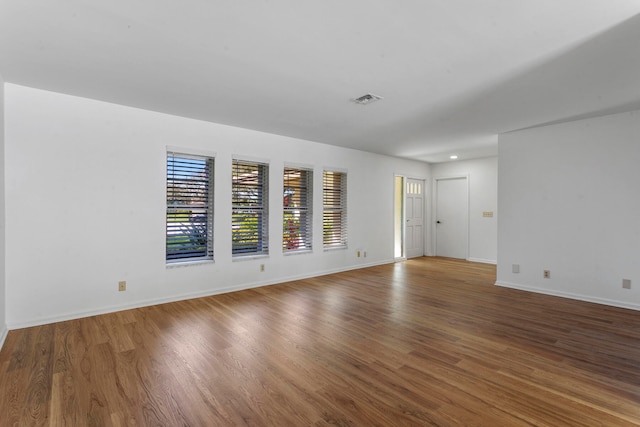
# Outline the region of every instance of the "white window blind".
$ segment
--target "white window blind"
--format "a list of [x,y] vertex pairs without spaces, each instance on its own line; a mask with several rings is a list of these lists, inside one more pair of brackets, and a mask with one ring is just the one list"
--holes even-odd
[[323,176],[323,248],[345,247],[347,244],[347,207],[346,203],[347,199],[346,173],[328,171],[324,171]]
[[204,259],[213,259],[213,176],[214,160],[210,158],[169,152],[167,156],[167,170],[166,191],[167,203],[166,226],[166,262],[185,261]]
[[268,254],[268,165],[238,160],[234,160],[232,167],[232,252],[233,256]]
[[308,251],[312,249],[312,194],[313,172],[310,170],[295,168],[284,168],[283,209],[283,251],[288,253],[298,251]]

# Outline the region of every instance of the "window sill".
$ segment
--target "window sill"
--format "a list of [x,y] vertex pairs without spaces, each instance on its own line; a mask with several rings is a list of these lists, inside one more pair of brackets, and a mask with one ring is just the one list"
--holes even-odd
[[185,267],[205,265],[210,264],[214,264],[214,260],[212,259],[204,259],[200,260],[180,261],[171,262],[166,264],[166,268],[169,269],[180,268]]
[[313,250],[297,250],[295,251],[289,251],[283,252],[283,256],[304,255],[302,254],[312,254],[313,252]]
[[338,246],[325,247],[322,249],[326,252],[337,250],[344,250],[348,249],[348,246],[346,245],[342,245]]
[[232,257],[232,262],[241,261],[253,260],[258,259],[264,259],[269,257],[269,255],[267,254],[249,254],[247,255],[237,255]]

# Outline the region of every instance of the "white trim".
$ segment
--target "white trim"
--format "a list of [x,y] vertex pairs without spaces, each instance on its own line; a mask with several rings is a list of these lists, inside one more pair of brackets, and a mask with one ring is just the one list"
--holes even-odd
[[498,261],[494,260],[485,259],[479,258],[475,258],[472,257],[468,258],[468,261],[488,264],[492,264],[496,265]]
[[269,253],[262,253],[258,254],[254,253],[249,253],[245,255],[243,254],[239,254],[233,255],[232,253],[232,262],[243,261],[253,260],[260,259],[264,259],[269,258]]
[[466,237],[465,254],[464,259],[469,261],[470,247],[470,178],[469,174],[458,174],[460,175],[442,176],[432,178],[433,182],[432,201],[431,211],[432,210],[430,227],[432,231],[431,235],[432,237],[431,241],[433,250],[434,256],[438,256],[437,251],[437,234],[435,221],[437,220],[437,187],[438,181],[457,179],[466,179]]
[[334,251],[339,250],[346,250],[348,249],[348,245],[346,244],[344,245],[335,245],[323,247],[323,251],[326,252]]
[[180,260],[170,262],[166,262],[165,266],[168,269],[186,267],[192,266],[196,266],[209,264],[213,264],[216,262],[212,259],[206,259],[195,259],[183,261],[178,261]]
[[356,265],[335,269],[320,271],[313,273],[279,278],[272,281],[259,281],[236,285],[213,290],[183,294],[178,294],[171,297],[143,300],[141,302],[110,306],[97,310],[79,311],[66,313],[55,316],[38,318],[27,321],[7,324],[7,328],[10,330],[43,325],[82,318],[98,315],[162,304],[222,294],[232,292],[294,281],[365,268],[394,263],[393,259],[378,262]]
[[283,168],[290,168],[301,169],[309,171],[314,172],[314,170],[315,166],[311,164],[305,163],[289,162],[285,161],[284,164]]
[[233,154],[232,157],[232,162],[235,161],[243,162],[248,163],[257,163],[266,165],[270,165],[271,160],[269,159],[258,157],[252,156],[248,156]]
[[348,169],[336,167],[331,167],[323,166],[322,170],[323,174],[325,172],[332,172],[339,173],[348,174]]
[[553,296],[565,298],[587,302],[611,306],[640,311],[640,304],[637,304],[614,300],[607,299],[572,293],[552,290],[523,285],[501,281],[496,281],[495,284],[497,286],[514,289]]
[[290,256],[301,255],[312,254],[314,253],[313,249],[299,249],[297,250],[283,251],[281,256]]
[[195,148],[172,146],[166,145],[166,153],[171,153],[187,155],[191,155],[215,158],[217,154],[216,152],[212,151]]

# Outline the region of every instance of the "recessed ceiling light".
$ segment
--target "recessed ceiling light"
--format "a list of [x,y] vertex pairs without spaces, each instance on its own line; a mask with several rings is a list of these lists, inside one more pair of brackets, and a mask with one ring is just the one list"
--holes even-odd
[[456,155],[452,155],[451,154],[450,159],[454,160],[458,159],[458,156]]
[[352,99],[351,101],[362,105],[365,105],[375,101],[384,99],[380,96],[374,94],[368,93],[366,94],[361,96],[357,98]]

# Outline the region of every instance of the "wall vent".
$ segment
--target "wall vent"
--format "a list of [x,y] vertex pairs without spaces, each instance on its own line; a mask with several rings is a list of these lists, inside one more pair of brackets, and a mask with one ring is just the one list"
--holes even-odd
[[368,93],[366,94],[361,96],[357,98],[352,99],[351,101],[356,103],[359,104],[364,105],[383,99],[382,97],[374,94]]

